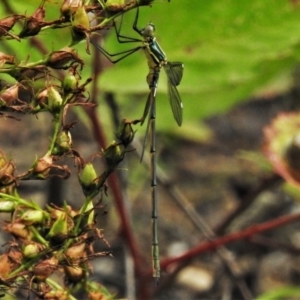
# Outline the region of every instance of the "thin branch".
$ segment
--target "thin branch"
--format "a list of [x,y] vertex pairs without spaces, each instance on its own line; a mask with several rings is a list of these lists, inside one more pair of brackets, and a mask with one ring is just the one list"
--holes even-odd
[[287,215],[259,224],[254,225],[249,227],[244,230],[223,236],[224,237],[217,238],[207,242],[201,243],[197,246],[191,249],[185,253],[179,256],[171,258],[168,258],[161,262],[161,269],[165,270],[170,266],[175,263],[182,262],[189,259],[193,258],[205,252],[214,250],[218,248],[223,245],[227,244],[252,237],[257,234],[277,228],[300,220],[300,213],[297,214]]
[[260,180],[260,182],[249,191],[245,196],[240,199],[240,205],[236,207],[236,209],[231,212],[231,213],[227,215],[227,217],[218,224],[213,230],[217,235],[222,235],[225,231],[226,228],[230,225],[233,220],[250,206],[255,199],[260,193],[273,187],[283,182],[283,179],[278,175],[274,173],[267,178]]

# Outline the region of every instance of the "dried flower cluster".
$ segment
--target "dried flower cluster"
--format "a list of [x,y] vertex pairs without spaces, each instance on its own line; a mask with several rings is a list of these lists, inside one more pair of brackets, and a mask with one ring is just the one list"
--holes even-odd
[[[4,151],[0,149],[0,211],[10,217],[3,227],[12,237],[0,259],[0,293],[12,293],[21,288],[32,292],[40,299],[75,299],[70,292],[70,287],[79,283],[89,299],[113,299],[106,289],[97,283],[88,281],[88,276],[91,270],[89,260],[99,256],[110,255],[110,252],[95,253],[93,245],[95,241],[100,239],[107,244],[100,230],[96,227],[95,216],[95,209],[100,206],[100,202],[94,203],[93,199],[102,191],[106,192],[106,179],[118,166],[128,151],[127,148],[134,138],[132,125],[138,121],[123,120],[116,135],[117,141],[113,141],[108,147],[95,154],[102,157],[105,163],[105,168],[100,175],[96,173],[93,161],[86,161],[73,146],[71,131],[76,123],[66,124],[66,115],[72,106],[83,106],[92,108],[96,105],[90,102],[85,88],[93,79],[87,79],[83,83],[80,75],[84,62],[72,48],[65,48],[57,51],[53,51],[38,62],[17,63],[17,57],[4,53],[0,53],[0,74],[8,74],[15,82],[11,84],[7,83],[0,91],[0,120],[14,122],[23,114],[36,115],[44,112],[52,116],[53,135],[44,156],[37,158],[25,172],[18,174],[13,158],[8,159]],[[45,21],[45,0],[32,15],[14,14],[0,20],[0,40],[17,40],[38,35],[41,31],[49,28],[57,30],[68,25],[71,29],[72,45],[84,39],[88,42],[91,32],[105,28],[114,16],[138,5],[148,5],[151,1],[102,1],[97,1],[95,5],[85,6],[81,0],[65,0],[60,8],[61,18],[51,21]],[[20,196],[18,190],[23,180],[46,180],[54,176],[67,179],[72,171],[63,162],[64,157],[71,157],[77,169],[78,180],[83,192],[81,209],[76,211],[66,203],[62,208],[52,205],[42,208],[37,204]],[[101,21],[99,25],[91,28],[87,13],[93,11]],[[54,272],[64,276],[65,285],[61,286],[50,278]],[[17,22],[22,22],[23,27],[18,35],[11,32]],[[55,73],[58,69],[60,77]]]

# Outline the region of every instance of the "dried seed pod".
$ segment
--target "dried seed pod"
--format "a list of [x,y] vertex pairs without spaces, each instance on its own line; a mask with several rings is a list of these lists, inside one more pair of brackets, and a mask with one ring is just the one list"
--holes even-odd
[[[75,63],[79,63],[82,67],[84,65],[84,61],[79,57],[76,51],[77,50],[67,47],[60,50],[51,52],[48,56],[47,60],[46,61],[46,65],[54,69],[66,69],[68,68]],[[67,66],[65,65],[70,64]]]
[[19,19],[25,18],[26,17],[22,15],[18,15],[17,14],[10,16],[9,16],[0,20],[0,36],[4,36],[8,35],[18,40],[20,39],[18,37],[14,35],[9,32],[13,27]]
[[16,102],[18,101],[22,102],[22,101],[18,99],[19,89],[20,85],[18,83],[1,91],[0,96],[0,107],[3,106],[11,106]]
[[5,226],[4,229],[6,231],[10,233],[16,237],[16,238],[20,238],[25,240],[30,241],[32,237],[32,235],[30,231],[26,225],[20,222],[13,222],[15,223],[10,223]]
[[39,263],[33,267],[33,271],[34,279],[35,282],[44,282],[54,271],[58,269],[58,259],[54,254],[51,258],[47,259],[46,259],[40,263]]
[[0,277],[2,281],[9,277],[9,273],[11,272],[12,265],[9,257],[7,253],[0,255]]
[[29,173],[31,177],[39,179],[44,179],[48,177],[49,175],[50,170],[53,163],[53,158],[49,155],[45,155],[45,156],[37,160],[34,164],[32,168]]
[[86,278],[87,275],[85,270],[79,266],[64,266],[65,275],[66,277],[66,281],[69,283],[77,283],[81,281],[82,279]]
[[77,9],[83,5],[82,0],[64,0],[64,1],[60,9],[62,15],[68,20],[70,20],[71,15],[73,15],[76,11]]
[[22,30],[19,34],[19,36],[20,38],[37,35],[40,31],[42,27],[47,23],[45,21],[44,23],[45,14],[45,10],[43,6],[45,1],[42,2],[42,3],[34,13],[29,17],[27,17]]
[[84,242],[81,243],[78,243],[68,248],[68,249],[65,253],[65,254],[70,262],[79,262],[79,260],[85,256],[87,255],[84,255],[87,244]]
[[10,185],[14,186],[15,180],[14,171],[15,173],[15,166],[12,161],[8,161],[4,153],[0,150],[0,188],[3,187],[7,187]]
[[[0,52],[0,68],[5,64],[14,64],[14,60],[15,56],[5,54],[5,53]],[[0,26],[0,30],[1,32],[1,28]]]

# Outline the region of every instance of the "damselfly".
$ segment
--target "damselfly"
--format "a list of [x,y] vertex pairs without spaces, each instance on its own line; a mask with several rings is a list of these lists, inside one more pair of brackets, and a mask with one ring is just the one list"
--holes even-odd
[[154,37],[155,28],[154,24],[150,23],[143,29],[138,29],[137,25],[139,14],[139,8],[137,8],[133,28],[143,39],[139,39],[125,36],[120,34],[122,22],[120,24],[119,28],[114,24],[117,38],[120,43],[126,43],[139,42],[143,44],[134,48],[117,53],[111,54],[98,45],[95,41],[91,40],[91,43],[105,56],[113,63],[117,63],[123,59],[141,49],[145,52],[148,63],[149,71],[147,78],[147,82],[150,90],[145,107],[143,115],[140,121],[143,124],[148,115],[148,122],[142,150],[141,161],[143,157],[147,139],[148,133],[150,129],[151,175],[152,199],[152,249],[153,271],[153,275],[157,280],[160,276],[159,246],[158,241],[158,231],[157,227],[158,215],[157,187],[156,170],[156,139],[155,135],[156,103],[156,94],[161,67],[164,68],[168,79],[168,92],[169,100],[174,118],[180,127],[182,123],[182,111],[183,107],[180,96],[176,87],[180,84],[183,74],[184,65],[180,62],[169,62],[164,52]]

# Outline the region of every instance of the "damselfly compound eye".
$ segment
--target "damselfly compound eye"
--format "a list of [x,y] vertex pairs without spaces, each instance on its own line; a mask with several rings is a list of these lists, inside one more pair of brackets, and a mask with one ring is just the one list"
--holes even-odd
[[154,36],[155,28],[155,26],[151,23],[147,25],[141,32],[143,36],[143,37],[147,38],[152,37]]

